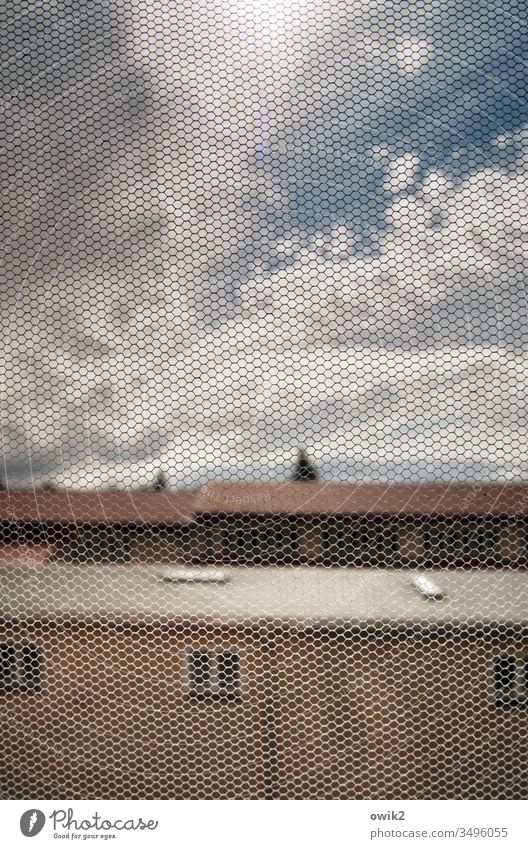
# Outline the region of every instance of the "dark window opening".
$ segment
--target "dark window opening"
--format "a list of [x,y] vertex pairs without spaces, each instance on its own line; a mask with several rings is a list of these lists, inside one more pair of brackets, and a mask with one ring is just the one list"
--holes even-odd
[[1,643],[0,648],[0,690],[4,692],[38,692],[42,685],[42,649],[34,644]]
[[365,522],[357,521],[353,523],[341,523],[325,528],[322,533],[321,537],[323,556],[332,560],[341,561],[384,561],[391,560],[399,552],[399,540],[396,528],[383,525],[373,525]]
[[528,657],[519,658],[514,655],[503,655],[494,658],[493,673],[493,679],[496,704],[510,704],[528,703]]
[[226,700],[235,699],[241,697],[241,672],[240,655],[231,651],[225,651],[219,652],[198,650],[190,652],[187,657],[187,668],[188,694],[191,698]]
[[425,554],[430,558],[454,560],[478,557],[492,557],[498,555],[500,548],[500,533],[497,527],[476,526],[469,526],[426,529],[423,537]]
[[222,533],[222,549],[224,557],[245,560],[253,560],[258,562],[272,558],[276,560],[290,560],[299,558],[299,534],[296,528],[286,522],[268,521],[264,523],[256,522],[250,518],[246,523],[234,524],[224,529]]

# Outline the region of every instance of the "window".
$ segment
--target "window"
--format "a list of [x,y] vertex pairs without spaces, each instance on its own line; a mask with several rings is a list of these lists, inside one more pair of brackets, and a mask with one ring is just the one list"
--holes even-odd
[[333,559],[356,558],[368,557],[370,550],[370,537],[367,529],[362,529],[353,526],[337,525],[329,529],[324,529],[322,535],[323,550]]
[[299,548],[299,535],[297,529],[287,521],[279,521],[272,525],[267,541],[267,549],[266,553],[279,559],[284,558],[289,560],[298,558]]
[[33,644],[19,644],[8,642],[0,644],[0,692],[37,692],[41,689],[42,681],[42,653],[41,648]]
[[439,527],[428,530],[424,533],[424,542],[427,555],[436,558],[452,560],[470,558],[492,557],[498,554],[500,543],[499,528],[482,525],[470,525],[464,526],[456,526],[444,528]]
[[398,550],[398,534],[395,528],[384,525],[373,525],[363,521],[356,521],[349,523],[337,523],[332,527],[324,529],[322,533],[322,543],[324,555],[333,560],[342,560],[379,561],[384,562],[394,556]]
[[226,530],[223,535],[223,546],[224,554],[231,558],[231,557],[244,559],[262,555],[265,550],[265,538],[260,527],[257,525],[246,524],[248,525],[237,525]]
[[502,655],[494,658],[493,677],[495,700],[497,704],[511,704],[528,703],[528,656],[520,657],[513,655]]
[[241,697],[241,670],[240,655],[231,651],[225,651],[193,650],[187,654],[187,673],[186,690],[188,695],[194,698],[203,699],[232,700]]
[[241,523],[233,525],[223,531],[223,549],[224,557],[245,560],[260,560],[264,558],[283,559],[290,560],[298,557],[299,545],[298,532],[290,523],[280,520],[269,520],[264,524],[250,518]]
[[497,552],[500,540],[498,529],[487,527],[477,527],[475,528],[469,528],[465,531],[453,534],[452,543],[448,536],[449,545],[455,555],[459,551],[462,555],[473,556],[485,555],[492,556]]

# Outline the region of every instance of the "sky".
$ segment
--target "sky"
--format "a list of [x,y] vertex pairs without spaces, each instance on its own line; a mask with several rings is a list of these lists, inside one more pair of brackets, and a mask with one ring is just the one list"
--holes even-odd
[[5,3],[0,13],[2,39],[0,113],[2,347],[1,399],[4,478],[11,487],[52,483],[76,487],[145,485],[163,468],[173,486],[190,486],[208,479],[282,479],[290,473],[298,447],[306,448],[326,480],[523,480],[528,478],[526,276],[528,244],[528,113],[525,4],[475,2],[383,3],[358,0],[224,0],[55,2]]

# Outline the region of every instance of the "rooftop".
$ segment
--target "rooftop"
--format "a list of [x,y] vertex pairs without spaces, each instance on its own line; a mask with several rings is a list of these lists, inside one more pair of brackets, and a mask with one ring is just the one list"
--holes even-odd
[[161,492],[136,490],[16,490],[0,492],[0,519],[33,522],[143,523],[189,523],[199,514],[207,513],[270,514],[314,514],[337,515],[365,514],[378,515],[528,515],[528,483],[478,483],[472,484],[406,483],[264,482],[215,482],[208,483],[196,490],[169,490]]
[[[528,625],[528,573],[511,571],[443,572],[429,570],[403,571],[262,568],[258,570],[222,569],[218,576],[209,567],[201,580],[195,580],[193,570],[172,565],[87,565],[80,567],[57,563],[24,565],[1,563],[0,568],[0,615],[4,620],[65,622],[76,621],[112,622],[253,624],[279,620],[302,625],[380,625],[505,624]],[[167,568],[182,568],[181,580],[168,581]],[[417,576],[427,577],[429,581],[416,581]],[[431,582],[435,591],[431,597]]]
[[153,491],[131,490],[14,490],[0,492],[0,521],[13,520],[30,522],[145,523],[187,523],[193,519],[192,509],[195,497],[195,491],[189,490],[157,492]]
[[481,484],[399,483],[275,482],[240,483],[211,482],[201,487],[194,503],[194,512],[313,514],[337,514],[414,515],[421,514],[434,515],[461,514],[484,515],[503,515],[528,514],[528,484],[492,483]]

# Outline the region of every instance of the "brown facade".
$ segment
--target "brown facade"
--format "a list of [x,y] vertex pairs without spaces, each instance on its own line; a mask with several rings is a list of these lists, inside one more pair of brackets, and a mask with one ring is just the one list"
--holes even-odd
[[[526,733],[528,729],[526,704],[507,709],[496,705],[493,692],[493,660],[503,650],[524,655],[528,648],[527,637],[512,636],[505,639],[496,636],[454,632],[441,635],[413,633],[394,637],[371,634],[351,637],[290,637],[279,650],[279,687],[283,724],[279,779],[282,798],[366,798],[385,799],[442,798],[525,798],[528,790]],[[300,675],[287,675],[297,661]]]
[[[3,743],[0,755],[0,782],[9,798],[498,798],[525,798],[528,792],[527,754],[528,712],[526,704],[499,705],[494,694],[493,659],[505,652],[523,658],[528,652],[528,635],[512,629],[364,630],[228,629],[93,626],[63,627],[37,625],[22,629],[2,628],[0,642],[27,640],[41,644],[45,673],[38,693],[5,693],[0,696],[0,725]],[[232,699],[194,698],[186,687],[186,663],[190,650],[236,651],[241,661],[240,688]]]
[[[44,649],[45,679],[41,694],[7,694],[0,697],[0,719],[3,744],[0,759],[0,780],[7,796],[14,798],[223,798],[223,786],[237,787],[239,797],[265,798],[264,730],[259,713],[259,682],[262,656],[258,646],[228,633],[205,640],[202,634],[136,629],[133,634],[104,629],[77,627],[73,629],[46,629],[37,634],[24,631],[24,639],[38,640]],[[187,647],[204,644],[223,647],[235,645],[244,657],[246,681],[242,702],[195,701],[184,693],[184,660]],[[4,632],[0,639],[18,638],[16,632]]]
[[186,536],[186,545],[182,545],[182,556],[197,562],[219,562],[235,565],[263,565],[267,564],[345,566],[398,566],[424,564],[435,566],[525,566],[528,558],[528,525],[525,518],[457,516],[386,517],[382,516],[317,516],[234,514],[209,514],[198,517]]
[[7,557],[15,544],[49,552],[50,558],[74,562],[185,561],[200,563],[219,562],[236,565],[318,565],[339,566],[428,564],[435,566],[525,566],[528,559],[528,486],[508,484],[443,485],[433,484],[413,485],[288,483],[282,484],[233,484],[211,483],[197,491],[165,492],[94,491],[90,492],[47,491],[0,493],[0,540]]
[[311,516],[235,514],[207,514],[196,516],[192,523],[130,525],[81,522],[75,525],[67,523],[46,524],[6,523],[0,526],[1,545],[0,560],[10,560],[14,547],[22,546],[27,556],[74,562],[187,561],[191,563],[219,563],[248,566],[270,565],[379,566],[387,567],[426,564],[433,566],[504,566],[525,567],[528,561],[528,523],[525,517],[468,517],[464,516],[430,517]]
[[165,500],[165,493],[149,493],[143,514],[140,497],[117,492],[102,501],[62,493],[49,503],[45,492],[0,503],[2,542],[7,553],[23,543],[26,560],[0,556],[0,782],[7,798],[194,798],[287,799],[525,798],[528,794],[528,587],[527,583],[528,489],[491,487],[481,491],[428,487],[420,511],[418,488],[345,488],[303,484],[279,487],[220,488]]

